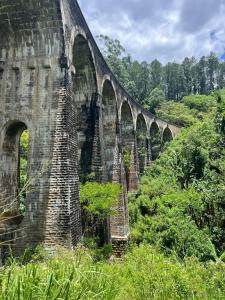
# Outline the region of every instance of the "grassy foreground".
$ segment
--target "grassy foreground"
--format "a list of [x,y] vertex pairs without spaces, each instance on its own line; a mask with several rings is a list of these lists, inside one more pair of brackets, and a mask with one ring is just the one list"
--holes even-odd
[[138,299],[225,299],[225,264],[222,262],[203,264],[191,258],[183,263],[180,262],[174,257],[167,258],[149,246],[142,246],[134,249],[126,256],[124,261],[120,262],[102,262],[94,263],[90,255],[85,250],[79,250],[72,252],[59,251],[54,258],[40,262],[33,262],[23,265],[13,262],[0,273],[0,299],[9,300],[32,300],[61,299],[66,300],[71,299],[121,299],[125,300]]

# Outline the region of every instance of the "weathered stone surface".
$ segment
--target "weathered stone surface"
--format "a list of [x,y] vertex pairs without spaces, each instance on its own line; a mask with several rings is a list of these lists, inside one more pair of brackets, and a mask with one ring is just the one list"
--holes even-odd
[[[76,0],[0,0],[0,195],[1,211],[18,210],[18,180],[19,140],[21,132],[27,128],[30,134],[29,157],[29,178],[31,182],[27,189],[26,206],[26,214],[22,221],[17,224],[18,231],[14,234],[14,248],[16,253],[20,253],[25,247],[43,243],[49,248],[59,245],[70,247],[74,247],[82,236],[79,196],[79,181],[85,180],[90,173],[94,174],[95,180],[102,182],[112,181],[120,183],[123,188],[118,204],[118,214],[110,219],[108,226],[109,238],[115,247],[123,248],[129,232],[128,225],[127,190],[137,189],[139,178],[139,171],[150,164],[152,155],[150,129],[153,123],[157,124],[162,141],[173,138],[180,129],[164,121],[157,119],[132,99],[118,82],[105,62],[92,36],[78,5]],[[124,150],[130,153],[130,165],[127,171],[124,160]],[[140,157],[140,149],[144,148],[144,153]]]

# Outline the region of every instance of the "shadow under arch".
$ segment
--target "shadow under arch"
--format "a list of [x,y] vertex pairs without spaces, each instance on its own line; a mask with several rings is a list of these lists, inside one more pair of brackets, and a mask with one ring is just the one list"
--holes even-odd
[[159,127],[156,121],[153,121],[150,127],[150,135],[151,151],[152,159],[153,161],[158,158],[159,155],[161,150],[161,136]]
[[169,127],[166,127],[163,132],[162,139],[162,148],[164,148],[165,147],[167,143],[171,142],[173,140],[173,136],[172,132]]
[[132,156],[134,155],[135,151],[135,141],[134,126],[133,117],[130,105],[127,102],[123,102],[121,109],[121,127],[122,147],[122,152],[124,160],[126,177],[127,187],[128,190],[130,190],[132,184],[131,181],[131,172]]
[[143,173],[146,163],[147,157],[147,127],[145,119],[143,115],[144,114],[139,114],[137,118],[136,128],[137,138],[137,146],[139,163],[139,167],[140,173]]
[[93,158],[92,154],[96,127],[99,117],[99,113],[96,108],[96,104],[98,99],[97,86],[97,80],[94,62],[88,42],[80,33],[75,37],[73,49],[73,64],[75,68],[75,74],[72,74],[73,88],[73,96],[77,112],[77,123],[78,147],[79,175],[81,182],[85,182],[92,171]]
[[7,257],[9,253],[9,248],[11,243],[14,239],[15,230],[18,230],[19,227],[24,218],[24,216],[28,214],[26,199],[27,194],[29,191],[29,186],[27,185],[29,165],[30,164],[29,149],[29,132],[25,123],[16,120],[9,122],[5,125],[4,136],[1,152],[1,161],[3,162],[1,166],[0,191],[0,215],[1,231],[0,242],[2,243],[1,258],[3,262]]
[[[13,206],[14,209],[19,210],[19,204],[20,186],[21,176],[20,172],[21,166],[21,161],[22,155],[27,161],[29,164],[28,157],[28,149],[26,149],[22,149],[21,144],[21,137],[24,132],[28,130],[27,126],[24,122],[18,121],[12,121],[7,123],[5,127],[5,132],[4,139],[2,147],[2,152],[3,160],[5,157],[5,167],[3,173],[3,177],[1,180],[1,184],[7,191],[8,199],[11,201],[14,201],[15,206]],[[29,134],[28,136],[27,147],[28,148],[29,140]],[[27,153],[21,153],[27,150]],[[19,201],[15,201],[16,198]]]
[[113,170],[116,148],[115,150],[116,144],[117,129],[118,119],[118,113],[117,108],[116,97],[114,89],[111,82],[108,79],[104,81],[102,95],[102,110],[103,130],[104,152],[104,159],[106,166],[106,175],[108,181],[112,181],[113,177]]

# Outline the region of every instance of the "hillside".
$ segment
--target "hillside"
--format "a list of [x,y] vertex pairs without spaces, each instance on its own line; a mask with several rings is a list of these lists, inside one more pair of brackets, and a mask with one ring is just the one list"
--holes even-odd
[[188,126],[182,132],[144,175],[139,192],[131,197],[130,206],[132,229],[132,238],[135,243],[147,243],[155,246],[166,254],[174,253],[181,259],[191,256],[197,257],[202,261],[215,260],[225,252],[224,228],[225,216],[224,193],[225,188],[224,177],[225,172],[224,155],[224,90],[211,96],[193,96],[185,97],[181,103],[165,103],[158,111],[160,116],[170,116],[171,121]]
[[224,262],[225,252],[225,206],[224,197],[225,185],[224,181],[225,169],[224,157],[225,91],[221,90],[209,96],[193,96],[185,97],[181,103],[173,102],[163,102],[157,112],[158,116],[169,117],[171,122],[186,126],[179,135],[143,175],[139,191],[130,195],[129,207],[131,230],[129,249],[123,260],[119,261],[112,261],[108,260],[110,253],[108,247],[87,249],[79,248],[73,253],[60,250],[54,258],[48,258],[46,253],[40,247],[33,252],[28,252],[18,261],[11,259],[0,274],[0,299],[38,299],[191,299],[225,299],[225,266]]

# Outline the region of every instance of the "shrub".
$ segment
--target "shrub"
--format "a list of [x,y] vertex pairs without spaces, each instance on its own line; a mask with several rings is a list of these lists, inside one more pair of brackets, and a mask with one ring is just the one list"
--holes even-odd
[[105,184],[101,184],[94,182],[88,182],[82,185],[81,184],[80,195],[80,200],[83,208],[88,214],[95,215],[102,219],[104,219],[113,213],[118,201],[118,199],[120,192],[120,187],[118,184],[110,183]]
[[173,101],[168,101],[166,102],[162,102],[159,109],[158,108],[156,112],[157,116],[165,120],[168,120],[168,122],[171,122],[179,126],[185,126],[185,127],[193,125],[198,119],[197,120],[198,112],[198,111],[194,109],[190,109],[183,103],[181,103]]
[[212,109],[216,107],[216,100],[214,96],[210,95],[211,96],[201,95],[194,95],[190,96],[185,96],[182,101],[185,105],[191,109],[195,109],[202,112],[208,112],[212,110]]

